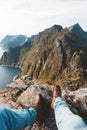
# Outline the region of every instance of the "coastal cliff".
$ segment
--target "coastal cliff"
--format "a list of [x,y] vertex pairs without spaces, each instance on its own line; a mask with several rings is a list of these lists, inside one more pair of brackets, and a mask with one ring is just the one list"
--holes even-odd
[[8,52],[5,52],[2,57],[0,61],[0,64],[15,65],[21,66],[23,70],[21,75],[28,75],[35,80],[40,83],[48,83],[59,84],[65,87],[69,86],[69,89],[76,89],[83,85],[86,85],[87,83],[87,37],[87,32],[86,32],[81,28],[79,24],[75,24],[75,25],[65,28],[59,25],[55,25],[50,28],[49,28],[38,34],[27,39],[27,41],[21,46],[19,46],[15,48],[9,48]]

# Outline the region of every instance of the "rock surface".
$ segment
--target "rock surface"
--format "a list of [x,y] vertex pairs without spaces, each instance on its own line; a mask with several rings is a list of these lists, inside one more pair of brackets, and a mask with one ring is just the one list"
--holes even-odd
[[[43,115],[44,121],[42,126],[40,126],[36,123],[34,123],[34,125],[30,127],[26,128],[26,130],[57,130],[56,124],[55,121],[54,112],[50,109],[50,105],[52,97],[52,95],[53,85],[47,84],[40,85],[33,81],[29,76],[25,75],[20,78],[15,80],[16,81],[8,85],[5,89],[0,91],[0,104],[3,106],[9,107],[13,109],[19,109],[32,107],[34,98],[36,94],[41,93],[43,97]],[[71,91],[67,89],[61,88],[62,90],[62,97],[71,105],[71,109],[75,111],[73,112],[80,114],[87,122],[87,91],[87,87],[83,87],[79,89],[74,91]]]

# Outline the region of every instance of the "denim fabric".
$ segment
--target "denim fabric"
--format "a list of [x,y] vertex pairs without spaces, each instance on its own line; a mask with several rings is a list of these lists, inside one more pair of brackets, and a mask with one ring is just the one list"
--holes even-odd
[[17,110],[13,110],[6,108],[0,107],[0,130],[23,130],[25,127],[30,126],[34,123],[35,120],[36,122],[36,118],[37,114],[35,110],[36,109],[31,108],[29,109]]
[[72,113],[68,105],[62,98],[58,97],[55,102],[54,109],[55,114],[56,122],[58,129],[59,130],[87,130],[87,125],[86,124],[81,117]]

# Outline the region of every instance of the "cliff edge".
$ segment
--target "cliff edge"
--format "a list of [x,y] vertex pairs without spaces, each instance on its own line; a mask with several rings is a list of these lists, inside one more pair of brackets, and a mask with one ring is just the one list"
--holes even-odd
[[[32,124],[34,125],[25,129],[26,130],[57,130],[56,124],[55,121],[54,112],[51,110],[50,105],[52,97],[52,95],[53,85],[49,84],[44,84],[40,85],[35,82],[27,75],[25,75],[20,78],[16,79],[15,82],[12,83],[8,85],[5,89],[1,90],[0,91],[0,103],[3,107],[4,106],[14,109],[19,109],[32,107],[32,105],[34,98],[36,94],[41,93],[44,99],[43,106],[43,115],[44,121],[42,126],[40,126],[36,123]],[[81,115],[84,119],[86,121],[87,121],[87,117],[84,115],[87,115],[87,87],[83,87],[79,89],[74,91],[71,91],[67,89],[61,88],[62,92],[62,96],[69,104],[72,111],[76,113]]]

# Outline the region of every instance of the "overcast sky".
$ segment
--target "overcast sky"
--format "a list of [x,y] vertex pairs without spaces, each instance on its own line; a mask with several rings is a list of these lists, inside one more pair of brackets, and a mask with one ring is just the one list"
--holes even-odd
[[64,27],[72,25],[78,22],[83,28],[85,30],[87,30],[87,0],[0,0],[0,39],[5,35],[10,34],[8,35],[15,34],[24,34],[29,36],[33,34],[36,34],[41,31],[55,24],[59,24],[63,26]]

